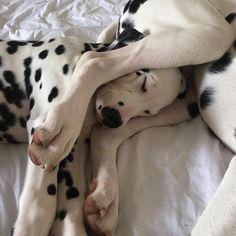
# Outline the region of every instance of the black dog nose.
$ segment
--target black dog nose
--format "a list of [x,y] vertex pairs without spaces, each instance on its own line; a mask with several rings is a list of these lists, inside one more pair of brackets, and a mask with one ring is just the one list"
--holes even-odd
[[101,112],[101,113],[103,117],[102,123],[106,126],[112,128],[117,128],[122,125],[122,122],[120,114],[116,109],[108,107],[104,107]]

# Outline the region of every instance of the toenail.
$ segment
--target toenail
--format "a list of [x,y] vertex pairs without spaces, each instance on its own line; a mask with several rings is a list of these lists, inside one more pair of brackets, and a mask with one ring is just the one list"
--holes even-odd
[[38,166],[41,164],[37,159],[36,157],[30,149],[28,150],[29,156],[30,158],[33,163]]

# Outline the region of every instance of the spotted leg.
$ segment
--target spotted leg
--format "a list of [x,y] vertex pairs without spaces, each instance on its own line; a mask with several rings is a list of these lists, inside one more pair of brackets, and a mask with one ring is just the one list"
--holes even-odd
[[71,152],[60,164],[58,174],[58,185],[57,208],[56,217],[51,230],[51,236],[68,236],[66,235],[75,236],[86,236],[87,234],[84,226],[83,219],[83,212],[84,196],[86,188],[85,185],[85,179],[86,173],[85,167],[88,151],[89,144],[87,140],[84,135],[80,135],[80,136]]
[[[205,63],[216,59],[223,55],[232,43],[235,37],[235,33],[229,24],[222,18],[216,15],[214,23],[208,22],[207,18],[205,23],[203,18],[200,24],[185,28],[172,28],[160,33],[154,33],[147,36],[141,40],[133,43],[123,48],[112,51],[99,53],[93,52],[84,53],[78,62],[72,76],[70,87],[66,92],[60,103],[49,112],[44,123],[36,129],[33,139],[34,142],[31,146],[31,151],[30,156],[34,156],[35,159],[40,159],[41,156],[47,153],[49,157],[46,164],[46,168],[54,165],[64,158],[71,150],[75,141],[79,135],[90,99],[99,86],[126,74],[144,68],[173,68],[188,65],[193,65]],[[213,10],[212,15],[215,16],[216,14]]]
[[177,124],[184,121],[189,120],[196,116],[198,113],[197,103],[194,102],[195,98],[194,93],[189,92],[185,99],[178,99],[169,106],[160,111],[159,115],[148,117],[141,117],[130,120],[126,125],[118,129],[109,129],[98,126],[93,130],[91,142],[92,174],[93,178],[89,187],[89,194],[85,202],[84,210],[85,220],[87,223],[91,232],[95,232],[99,234],[105,233],[105,235],[110,236],[114,235],[115,228],[118,220],[118,210],[119,196],[117,175],[116,162],[116,153],[120,144],[134,134],[144,129],[155,126],[163,126]]
[[[28,158],[26,175],[25,180],[23,191],[20,198],[19,207],[19,211],[17,219],[14,228],[13,236],[47,236],[49,232],[52,223],[55,215],[56,205],[57,183],[57,172],[58,168],[56,168],[51,172],[46,172],[41,168],[33,164],[29,158]],[[27,126],[29,137],[29,144],[32,140],[32,135],[34,131],[34,127],[40,124],[44,120],[41,118],[34,120],[28,120]]]

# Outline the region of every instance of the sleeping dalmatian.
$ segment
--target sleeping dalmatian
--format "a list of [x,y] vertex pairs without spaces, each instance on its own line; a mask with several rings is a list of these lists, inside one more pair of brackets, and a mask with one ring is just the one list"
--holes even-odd
[[[168,84],[162,84],[164,87],[158,85],[152,76],[152,72],[145,68],[146,73],[142,87],[142,95],[140,98],[140,93],[132,88],[133,75],[132,73],[124,80],[121,77],[122,85],[127,89],[125,90],[116,85],[121,82],[118,80],[113,81],[99,88],[96,95],[96,108],[98,120],[107,127],[107,122],[104,118],[104,109],[114,110],[119,114],[120,120],[117,124],[120,128],[111,130],[97,126],[93,131],[91,138],[92,178],[89,189],[88,196],[85,201],[84,209],[85,221],[89,226],[90,231],[96,234],[114,235],[115,229],[118,219],[118,207],[119,197],[116,161],[116,153],[121,143],[133,135],[144,129],[155,126],[162,126],[179,124],[184,121],[188,121],[196,117],[200,114],[209,127],[210,133],[221,140],[232,152],[236,153],[236,113],[234,108],[236,105],[235,91],[236,87],[235,72],[236,64],[236,42],[235,40],[228,50],[219,59],[209,63],[193,67],[189,66],[179,68],[184,78],[179,82],[183,83],[186,82],[185,90],[182,90],[175,101],[168,106],[164,107],[160,110],[157,104],[170,88]],[[114,37],[117,24],[111,24],[101,34],[98,40],[108,42]],[[236,13],[231,13],[224,18],[233,28],[236,33]],[[151,109],[144,110],[143,104],[150,104]],[[109,140],[109,148],[107,151],[107,143],[102,140]],[[148,93],[148,102],[145,97],[146,93]],[[209,236],[212,236],[212,233],[205,234]],[[140,71],[135,73],[140,76]],[[227,104],[227,108],[223,106]]]
[[[134,88],[139,88],[140,81],[132,76],[142,77],[141,90],[144,95],[149,94],[159,80],[152,75],[153,71],[143,70],[145,74],[133,72],[145,68],[157,68],[156,72],[168,71],[181,66],[201,64],[216,60],[212,64],[196,67],[196,83],[198,99],[201,114],[206,122],[213,131],[231,150],[235,152],[235,109],[227,109],[219,113],[226,103],[228,108],[235,107],[235,99],[228,99],[235,94],[227,93],[234,90],[235,86],[234,80],[232,75],[234,71],[234,45],[228,50],[235,38],[235,32],[230,24],[236,16],[230,12],[236,7],[232,2],[223,3],[219,1],[196,1],[182,0],[177,3],[170,0],[166,1],[144,0],[130,0],[126,6],[117,26],[118,37],[126,30],[136,29],[146,36],[124,48],[113,51],[84,53],[77,62],[70,78],[71,82],[65,90],[57,103],[41,114],[40,118],[33,116],[33,127],[29,118],[30,141],[29,154],[33,162],[52,172],[41,171],[37,180],[26,180],[27,189],[40,189],[40,184],[44,182],[45,174],[55,184],[55,175],[51,174],[58,168],[58,162],[68,156],[62,167],[69,163],[72,158],[71,149],[81,130],[88,104],[95,91],[100,85],[125,75]],[[149,98],[137,109],[125,109],[128,103],[121,100],[113,104],[113,100],[105,101],[103,93],[107,94],[106,89],[100,91],[101,95],[96,98],[98,115],[104,124],[113,127],[124,126],[116,131],[112,130],[111,145],[106,149],[103,141],[107,134],[107,129],[96,128],[92,136],[92,158],[94,162],[93,173],[93,180],[90,185],[84,209],[85,218],[91,229],[96,232],[103,232],[107,235],[112,235],[116,224],[118,201],[115,165],[115,151],[120,142],[131,135],[146,127],[157,125],[175,124],[188,119],[197,115],[197,107],[194,101],[194,92],[188,92],[184,99],[175,101],[169,108],[168,102],[162,106],[157,103],[165,97],[166,91],[173,92],[170,88],[165,86],[158,92],[162,92],[161,99],[157,99],[155,104],[149,102]],[[27,215],[27,203],[21,200],[20,211],[16,227],[24,232],[36,232],[45,233],[49,228],[52,222],[51,217],[56,212],[40,207],[40,202],[49,202],[50,209],[55,209],[55,200],[45,199],[46,194],[39,194],[43,199],[34,198],[36,191],[28,191],[29,195],[23,193],[21,199],[29,199],[33,210],[42,209],[36,213]],[[73,205],[68,206],[72,213],[70,218],[64,211],[58,211],[57,219],[66,219],[65,214],[69,219],[68,229],[63,223],[62,229],[70,235],[83,235],[83,228],[71,222],[76,219]],[[61,192],[76,192],[70,178],[64,177],[68,186]],[[48,195],[56,195],[56,185],[50,184],[47,189]],[[31,176],[37,168],[31,164],[32,168],[26,175]],[[148,117],[143,117],[128,121],[130,118],[141,115],[152,115]],[[227,78],[230,83],[224,84],[222,72]],[[74,116],[67,115],[63,117],[59,114],[69,114],[74,112]],[[179,78],[179,71],[175,69],[174,74]],[[176,95],[180,92],[181,78],[179,84]],[[135,94],[137,90],[130,88],[131,94]],[[113,26],[108,29],[114,36]],[[98,155],[94,150],[100,150],[102,155]],[[99,139],[98,132],[102,135],[103,139]],[[29,96],[29,104],[34,105]],[[170,18],[166,18],[167,14],[172,14]],[[82,222],[79,216],[77,222]],[[25,63],[25,70],[29,69]],[[148,11],[149,18],[145,17]],[[214,76],[214,85],[212,82]],[[46,220],[45,216],[49,216]]]
[[[80,79],[74,80],[73,75],[81,56],[87,51],[103,51],[116,49],[130,43],[135,40],[139,40],[144,35],[134,30],[127,30],[111,44],[93,43],[87,43],[78,38],[71,37],[50,39],[46,41],[0,41],[1,64],[0,69],[1,76],[0,85],[0,137],[3,142],[25,142],[27,138],[25,127],[28,132],[28,142],[32,145],[35,128],[43,122],[51,109],[62,102],[66,93],[73,90],[74,83],[77,83]],[[73,148],[58,165],[50,166],[38,161],[31,153],[31,149],[29,147],[30,158],[28,162],[26,176],[23,191],[20,198],[19,213],[12,234],[17,235],[62,235],[87,235],[83,223],[83,201],[86,189],[85,182],[85,163],[89,146],[88,144],[91,130],[96,122],[94,111],[94,106],[96,102],[92,99],[88,109],[82,131]],[[162,87],[169,87],[170,91],[161,101],[154,105],[159,109],[168,105],[175,99],[184,87],[183,78],[178,69],[168,69],[164,71],[143,69],[129,75],[125,75],[119,79],[120,83],[115,82],[114,87],[123,87],[123,83],[131,78],[135,83],[129,88],[142,91],[146,88],[146,76],[151,75],[153,79],[158,79],[156,93]],[[119,121],[114,110],[104,107],[100,110],[103,114],[103,122],[110,127],[119,127]],[[100,150],[100,140],[94,150],[97,155]],[[118,106],[123,106],[122,101],[117,101]],[[61,110],[60,113],[63,117],[67,113]],[[42,156],[46,161],[50,156]],[[145,99],[151,99],[152,94]],[[146,109],[152,108],[149,104]],[[99,97],[100,92],[96,93]]]

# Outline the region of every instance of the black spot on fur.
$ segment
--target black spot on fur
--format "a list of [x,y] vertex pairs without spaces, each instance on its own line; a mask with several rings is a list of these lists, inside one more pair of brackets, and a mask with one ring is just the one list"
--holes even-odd
[[25,97],[24,93],[19,89],[19,90],[14,88],[10,86],[8,86],[4,88],[3,92],[4,96],[8,103],[13,104],[14,104],[19,108],[23,107],[22,106],[22,104],[21,99],[22,101]]
[[58,172],[58,177],[57,175],[58,180],[57,178],[58,183],[62,183],[63,180],[65,180],[65,184],[69,187],[72,187],[73,185],[73,180],[71,175],[69,171],[61,169],[66,167],[66,161],[64,162],[63,163],[64,159],[60,164],[60,170]]
[[202,109],[204,109],[208,106],[212,104],[214,100],[214,96],[215,92],[213,88],[211,87],[207,87],[202,93],[200,96],[200,108]]
[[51,38],[48,42],[50,43],[56,40],[54,39],[56,38]]
[[44,42],[42,41],[37,41],[33,43],[32,46],[34,47],[38,47],[44,44]]
[[66,75],[68,73],[69,69],[69,65],[67,64],[66,63],[63,67],[63,74]]
[[19,118],[19,123],[21,127],[26,128],[26,120],[22,117]]
[[140,6],[148,0],[132,0],[129,6],[129,13],[133,14],[137,12]]
[[24,65],[26,68],[30,67],[30,66],[32,62],[32,57],[27,57],[29,58],[25,58],[24,61]]
[[79,197],[79,192],[77,188],[73,187],[72,187],[68,189],[66,193],[66,196],[68,200],[73,199]]
[[19,46],[22,46],[27,45],[27,42],[13,41],[8,41],[7,44],[9,47],[7,47],[7,51],[9,54],[13,54],[17,52]]
[[0,81],[0,91],[3,91],[4,87],[3,83]]
[[34,98],[30,98],[30,110],[32,110],[34,106],[35,102]]
[[56,188],[55,184],[51,184],[47,187],[47,191],[49,195],[55,195],[56,193]]
[[39,58],[41,59],[45,59],[46,58],[48,54],[48,50],[43,50],[43,51],[39,53]]
[[63,209],[64,210],[59,211],[57,216],[59,216],[57,217],[61,220],[64,220],[66,216],[67,212],[67,211]]
[[230,25],[234,20],[236,17],[236,13],[232,13],[228,15],[225,19]]
[[124,29],[133,29],[134,27],[134,22],[129,18],[126,19],[126,20],[121,23],[121,27]]
[[56,54],[59,55],[63,54],[65,52],[65,48],[64,45],[59,45],[55,50]]
[[196,103],[190,103],[187,108],[189,113],[190,117],[194,118],[198,116],[199,114],[198,104]]
[[25,79],[24,79],[26,90],[27,98],[29,99],[30,96],[32,92],[33,88],[30,81],[31,72],[30,65],[32,61],[31,59],[27,58],[24,61],[25,70],[24,73]]
[[7,48],[7,52],[11,55],[17,52],[18,47],[16,46],[10,46]]
[[[65,159],[64,159],[60,162],[59,167],[61,169],[65,168],[67,164],[67,160]],[[60,183],[62,182],[57,182]],[[61,172],[60,174],[62,174]]]
[[42,89],[42,82],[39,87],[39,89]]
[[9,128],[6,123],[7,122],[3,122],[5,121],[0,120],[0,131],[5,132],[9,129]]
[[214,73],[220,73],[225,71],[230,64],[231,64],[232,60],[231,56],[229,52],[226,52],[220,59],[214,62],[213,63],[209,68],[209,72]]
[[0,115],[8,126],[13,126],[15,124],[16,120],[15,114],[10,111],[8,107],[8,106],[3,103],[1,103],[0,106]]
[[124,102],[120,101],[118,103],[119,106],[124,106],[125,105]]
[[84,52],[89,51],[93,50],[92,49],[89,43],[84,43]]
[[48,102],[52,102],[52,100],[56,98],[58,95],[58,91],[57,87],[53,87],[48,97]]
[[1,136],[9,143],[18,144],[18,143],[12,135],[7,133],[5,133]]
[[31,69],[29,69],[29,68],[25,70],[25,84],[26,88],[27,98],[29,98],[33,90],[33,88],[30,81]]
[[19,108],[23,107],[22,106],[22,100],[26,99],[25,98],[25,95],[23,91],[19,88],[19,86],[16,81],[15,76],[12,71],[4,71],[3,74],[3,76],[6,82],[10,84],[12,86],[7,86],[5,87],[3,92],[5,97],[9,103],[14,104]]
[[35,73],[35,82],[39,82],[41,78],[42,74],[42,73],[41,69],[37,69]]
[[6,43],[10,46],[23,46],[27,45],[27,42],[24,42],[12,40],[13,41],[9,41]]
[[149,110],[145,110],[144,112],[149,115],[151,115]]
[[14,86],[15,82],[15,77],[12,71],[4,71],[3,74],[3,78],[4,76],[5,81]]
[[70,152],[68,156],[65,158],[70,162],[72,162],[74,159],[73,154]]
[[129,0],[127,4],[125,6],[123,12],[124,13],[128,10],[131,2],[131,0]]
[[23,107],[22,106],[22,102],[25,98],[25,94],[24,93],[20,88],[16,81],[15,76],[12,71],[4,71],[3,74],[3,76],[6,82],[10,84],[10,86],[6,86],[3,91],[3,93],[6,99],[10,104],[14,104],[19,108]]
[[18,41],[12,40],[13,41],[9,41],[6,43],[10,46],[23,46],[27,45],[27,42]]
[[31,135],[33,135],[35,130],[33,127],[31,130]]

